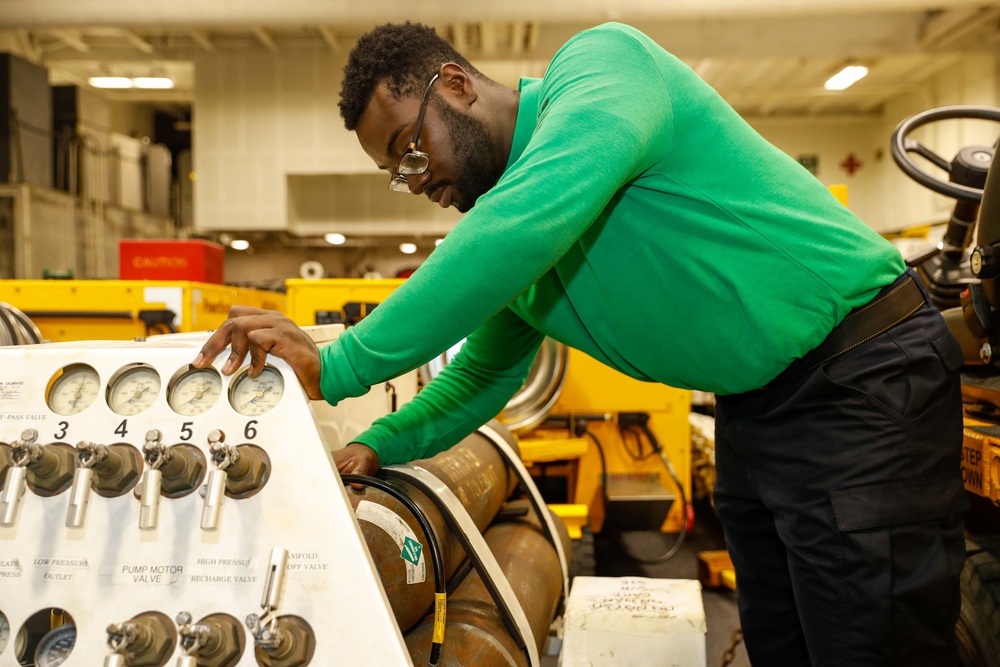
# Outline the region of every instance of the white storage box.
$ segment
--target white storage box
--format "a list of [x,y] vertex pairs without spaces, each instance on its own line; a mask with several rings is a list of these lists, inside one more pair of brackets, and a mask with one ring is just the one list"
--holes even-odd
[[636,577],[613,578],[607,577],[575,577],[566,607],[564,639],[560,660],[561,667],[647,667],[706,667],[706,624],[700,584],[697,580],[655,579]]

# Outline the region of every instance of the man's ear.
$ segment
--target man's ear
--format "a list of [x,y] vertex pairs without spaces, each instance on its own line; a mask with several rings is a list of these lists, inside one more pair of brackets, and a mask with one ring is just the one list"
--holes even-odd
[[470,106],[478,99],[478,95],[473,78],[464,68],[456,63],[449,62],[442,65],[440,72],[440,79],[443,85],[442,96],[461,102],[465,105]]

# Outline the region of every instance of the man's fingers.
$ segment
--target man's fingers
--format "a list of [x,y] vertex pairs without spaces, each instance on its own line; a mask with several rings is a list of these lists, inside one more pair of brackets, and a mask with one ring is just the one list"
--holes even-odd
[[[267,329],[261,329],[249,333],[247,337],[249,348],[250,364],[251,368],[248,374],[252,377],[258,376],[262,371],[266,362],[267,355],[274,348],[276,341],[273,330]],[[279,357],[283,355],[277,354]]]
[[243,305],[232,305],[229,311],[229,318],[232,319],[255,315],[266,315],[275,311],[271,311],[255,307]]
[[230,344],[230,330],[225,328],[221,328],[213,333],[201,349],[198,355],[192,363],[195,368],[204,368],[210,365],[218,354]]
[[276,328],[262,329],[251,332],[248,336],[249,348],[252,369],[251,375],[256,376],[263,368],[268,354],[283,359],[291,366],[298,380],[305,390],[308,397],[313,400],[323,400],[320,384],[320,373],[321,363],[318,349],[314,342],[297,328]]
[[[355,456],[347,456],[338,460],[338,453],[345,451],[340,449],[334,453],[334,458],[337,465],[338,472],[346,474],[365,474],[363,471],[356,469],[361,467],[358,462]],[[364,485],[357,483],[351,483],[350,486],[354,491],[360,491],[364,489]]]

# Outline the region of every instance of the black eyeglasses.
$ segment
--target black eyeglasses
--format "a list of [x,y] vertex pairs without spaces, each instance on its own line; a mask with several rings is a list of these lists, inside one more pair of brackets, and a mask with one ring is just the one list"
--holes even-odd
[[433,84],[439,76],[437,72],[428,83],[422,96],[420,108],[413,134],[399,163],[396,175],[391,178],[389,189],[394,192],[409,193],[410,190],[405,176],[425,173],[429,165],[429,157],[427,153],[420,151],[416,148],[426,111],[429,98],[429,93]]

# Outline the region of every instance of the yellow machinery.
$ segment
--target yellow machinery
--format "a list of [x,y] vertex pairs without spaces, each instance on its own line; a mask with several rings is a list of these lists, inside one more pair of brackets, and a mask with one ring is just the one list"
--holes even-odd
[[[671,502],[679,494],[663,462],[641,429],[622,423],[622,415],[632,419],[648,415],[647,426],[674,467],[686,497],[690,499],[690,392],[655,384],[636,381],[575,350],[570,350],[562,392],[550,413],[553,418],[529,434],[518,433],[522,459],[536,479],[559,477],[567,502],[550,506],[564,521],[574,539],[589,520],[595,532],[601,530],[604,520],[600,454],[592,438],[569,428],[571,419],[578,431],[581,420],[603,448],[609,484],[609,505],[620,504],[627,515],[646,515],[646,528],[660,527],[665,532],[678,532],[682,522],[681,502]],[[403,280],[294,280],[287,280],[288,316],[301,326],[338,321],[355,322],[400,286]],[[649,523],[659,510],[663,511],[653,525]]]
[[88,340],[126,340],[158,333],[203,331],[216,328],[227,318],[230,307],[238,304],[285,312],[285,296],[279,293],[214,284],[180,281],[25,280],[0,280],[0,301],[8,303],[22,311],[35,323],[44,338],[54,342]]
[[[643,431],[627,421],[637,415],[648,415],[648,426],[682,483],[685,497],[690,499],[690,391],[634,380],[577,350],[570,350],[565,385],[547,424],[520,440],[522,459],[538,468],[556,454],[567,460],[564,468],[571,502],[587,506],[592,529],[600,532],[605,519],[602,498],[600,453],[591,437],[573,438],[574,432],[562,426],[560,417],[576,416],[585,419],[587,429],[601,444],[604,453],[610,505],[621,504],[635,528],[655,528],[655,525],[640,525],[643,514],[655,516],[657,506],[670,505],[669,512],[659,525],[663,532],[678,532],[683,518],[680,502],[670,502],[678,491],[662,460]],[[558,472],[549,467],[547,474]]]

